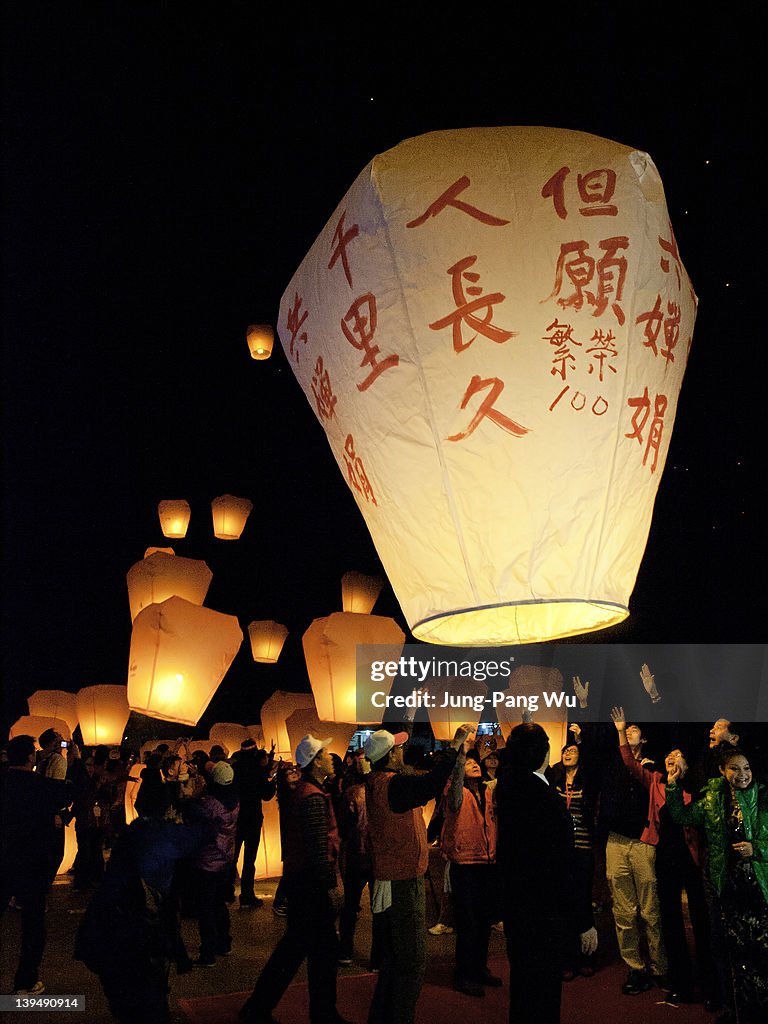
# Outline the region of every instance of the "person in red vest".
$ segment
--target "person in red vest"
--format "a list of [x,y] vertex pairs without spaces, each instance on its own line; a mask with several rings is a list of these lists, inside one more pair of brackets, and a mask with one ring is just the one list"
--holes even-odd
[[462,725],[433,769],[421,774],[405,770],[402,750],[408,738],[408,732],[393,734],[383,729],[374,731],[364,744],[365,753],[373,767],[366,779],[366,801],[373,861],[374,891],[372,903],[377,946],[380,952],[379,978],[369,1011],[368,1024],[413,1024],[416,1004],[423,982],[426,964],[426,933],[424,880],[428,862],[428,843],[422,807],[442,793],[460,750],[474,729],[471,725]]
[[301,778],[280,807],[284,887],[287,899],[287,928],[260,974],[252,993],[240,1011],[240,1019],[255,1024],[268,1024],[273,1021],[272,1014],[302,963],[307,960],[310,1024],[345,1024],[336,1008],[336,991],[338,944],[335,922],[342,905],[337,869],[340,840],[331,798],[324,785],[334,769],[327,749],[332,739],[321,740],[308,733],[300,742],[295,753],[296,762],[301,770]]

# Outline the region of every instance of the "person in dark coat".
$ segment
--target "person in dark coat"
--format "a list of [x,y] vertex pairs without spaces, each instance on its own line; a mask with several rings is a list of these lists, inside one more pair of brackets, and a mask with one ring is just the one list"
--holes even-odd
[[544,774],[549,764],[549,741],[545,730],[536,723],[522,723],[513,729],[501,756],[495,793],[498,819],[497,857],[504,886],[502,894],[504,929],[510,966],[510,1024],[559,1024],[563,965],[574,924],[580,935],[582,953],[590,954],[597,948],[597,932],[590,922],[574,920],[573,885],[573,824],[564,804]]
[[233,883],[241,846],[243,850],[243,860],[241,872],[241,888],[239,902],[241,908],[260,908],[264,902],[255,895],[254,885],[255,877],[255,864],[259,846],[263,821],[262,801],[268,801],[275,797],[276,785],[272,773],[274,754],[274,744],[269,752],[257,748],[255,740],[246,738],[241,745],[241,749],[232,756],[231,762],[234,772],[234,782],[239,794],[240,808],[238,817],[232,878]]

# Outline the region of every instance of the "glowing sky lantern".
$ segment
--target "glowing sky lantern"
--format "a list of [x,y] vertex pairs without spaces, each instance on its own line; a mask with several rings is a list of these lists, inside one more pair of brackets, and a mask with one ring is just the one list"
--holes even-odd
[[505,743],[512,729],[523,720],[523,711],[529,711],[535,701],[536,710],[532,712],[530,719],[544,728],[550,739],[550,764],[560,760],[560,752],[566,740],[567,730],[567,708],[564,700],[558,705],[547,707],[544,694],[563,694],[563,675],[557,668],[531,665],[519,665],[510,675],[507,688],[501,692],[505,694],[505,702],[496,705],[496,714]]
[[14,722],[9,731],[9,739],[19,735],[28,735],[33,737],[37,746],[37,738],[48,729],[52,728],[67,740],[71,739],[71,733],[67,722],[63,719],[38,715],[29,715],[21,717]]
[[249,737],[255,740],[256,744],[259,749],[265,749],[264,733],[261,724],[253,724],[246,727]]
[[[372,682],[370,665],[372,660],[396,661],[400,657],[405,635],[392,618],[347,612],[336,612],[327,617],[314,620],[303,636],[303,645],[309,678],[319,718],[324,721],[366,723],[381,723],[384,709],[377,710],[370,698],[374,690],[388,694],[393,681],[391,675],[381,682]],[[367,649],[369,645],[376,645],[375,651]]]
[[283,625],[271,620],[260,620],[251,622],[248,627],[248,631],[253,659],[258,663],[272,664],[277,663],[289,630]]
[[187,531],[191,514],[189,503],[185,500],[163,500],[158,503],[158,514],[163,535],[170,538],[185,538]]
[[85,745],[90,746],[101,744],[116,746],[122,743],[124,731],[130,714],[126,685],[92,685],[79,690],[77,696],[77,707],[81,734]]
[[[436,707],[428,706],[428,715],[435,739],[442,741],[452,740],[458,728],[464,724],[471,724],[476,728],[482,714],[482,709],[476,709],[474,704],[467,706],[466,699],[486,698],[487,688],[483,683],[467,678],[458,680],[440,679],[425,688],[434,695]],[[447,701],[448,707],[440,706]]]
[[349,571],[342,576],[342,611],[349,612],[368,614],[372,611],[385,582],[380,577],[367,575],[354,571]]
[[215,498],[212,502],[212,511],[214,535],[219,539],[228,540],[236,540],[240,538],[253,505],[249,499],[241,498],[226,494]]
[[239,650],[243,635],[236,617],[194,605],[179,597],[173,597],[161,603],[149,605],[134,620],[131,639],[128,678],[128,698],[132,709],[154,718],[194,725],[198,722]]
[[217,723],[210,727],[209,736],[209,740],[214,744],[218,744],[224,747],[229,757],[240,749],[242,741],[249,738],[249,734],[248,730],[245,726],[235,723]]
[[321,722],[315,708],[297,709],[289,715],[286,721],[286,726],[293,751],[295,751],[303,737],[310,734],[320,739],[325,739],[331,737],[332,741],[328,748],[330,752],[334,753],[343,758],[346,753],[356,729],[356,723]]
[[28,698],[28,708],[31,716],[46,716],[65,720],[71,734],[75,732],[78,722],[77,707],[75,694],[60,690],[38,690]]
[[[279,810],[276,798],[261,803],[264,816],[259,847],[255,867],[255,878],[260,879],[280,877],[282,874],[281,846],[279,816]],[[242,851],[238,869],[242,870]]]
[[263,702],[260,714],[265,748],[269,749],[272,743],[275,742],[275,758],[281,758],[292,763],[294,755],[285,720],[297,709],[314,709],[314,702],[311,694],[276,690]]
[[665,462],[695,319],[696,299],[677,249],[658,172],[648,154],[586,133],[551,128],[504,127],[435,132],[407,140],[372,160],[348,191],[292,279],[282,298],[278,330],[288,360],[327,435],[334,456],[364,517],[410,628],[417,639],[439,644],[484,645],[541,641],[600,629],[624,620],[650,527],[654,501]]
[[193,604],[203,605],[213,574],[204,561],[182,557],[156,550],[133,565],[127,574],[127,584],[132,622],[142,609],[153,603],[161,603],[173,596],[181,597]]
[[247,329],[247,341],[251,357],[256,360],[264,360],[270,357],[273,349],[274,337],[274,331],[270,325],[259,324],[261,325],[250,325]]

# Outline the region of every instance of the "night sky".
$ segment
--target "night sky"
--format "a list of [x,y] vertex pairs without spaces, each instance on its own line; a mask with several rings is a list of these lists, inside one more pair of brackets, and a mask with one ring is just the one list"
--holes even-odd
[[[716,22],[696,7],[694,24],[670,24],[664,7],[587,3],[525,15],[482,12],[401,17],[388,9],[359,9],[342,24],[330,13],[284,17],[254,3],[134,4],[7,4],[4,51],[3,328],[3,731],[25,710],[33,690],[125,682],[131,631],[124,574],[149,545],[164,545],[155,509],[160,499],[185,497],[193,507],[190,531],[175,552],[207,561],[214,575],[206,605],[237,616],[244,631],[253,618],[275,618],[292,631],[278,666],[254,666],[247,639],[198,729],[201,736],[215,720],[252,722],[272,689],[308,689],[300,637],[313,619],[341,608],[340,579],[346,570],[383,573],[367,529],[278,343],[268,362],[251,361],[244,337],[248,323],[276,323],[280,297],[297,266],[356,176],[374,155],[427,131],[475,126],[540,125],[584,130],[649,152],[660,171],[680,252],[699,299],[698,320],[646,553],[625,624],[584,638],[587,642],[756,643],[764,641],[762,592],[766,577],[762,323],[758,316],[759,234],[765,184],[756,28],[721,11]],[[255,505],[241,542],[213,540],[209,502],[223,492],[249,497]],[[374,610],[405,622],[389,586]]]

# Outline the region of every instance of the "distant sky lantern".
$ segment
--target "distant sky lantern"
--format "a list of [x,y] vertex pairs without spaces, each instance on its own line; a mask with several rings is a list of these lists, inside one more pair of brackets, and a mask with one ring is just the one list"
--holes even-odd
[[311,694],[276,690],[262,705],[260,716],[265,746],[268,750],[271,744],[275,742],[275,758],[282,758],[288,761],[293,761],[294,755],[286,724],[287,717],[298,709],[314,709],[314,702]]
[[697,301],[679,255],[656,166],[647,154],[595,136],[555,128],[505,127],[441,131],[408,140],[372,160],[351,187],[297,271],[282,298],[278,328],[285,354],[325,431],[334,456],[368,526],[386,572],[415,638],[433,643],[477,646],[540,641],[606,628],[627,618],[629,601],[645,546],[692,337]]
[[247,329],[247,340],[251,356],[256,360],[264,360],[270,357],[273,349],[274,335],[273,328],[269,325],[259,324],[261,325],[250,325]]
[[249,738],[248,730],[245,726],[235,723],[217,723],[210,727],[209,735],[209,739],[212,743],[224,746],[229,756],[240,749],[242,741]]
[[277,662],[288,634],[288,630],[285,626],[270,620],[262,620],[249,623],[248,630],[253,658],[255,662],[272,664]]
[[90,746],[101,744],[116,746],[121,744],[130,713],[126,685],[95,685],[79,689],[77,696],[77,707],[81,734],[85,745]]
[[38,690],[28,698],[28,708],[31,716],[48,716],[66,721],[70,734],[74,733],[78,723],[77,707],[75,694],[60,690]]
[[205,561],[176,556],[158,550],[131,566],[127,574],[127,585],[132,622],[142,609],[151,604],[158,604],[176,595],[196,605],[203,605],[212,577],[212,573]]
[[383,587],[384,582],[379,576],[370,576],[354,571],[349,571],[342,576],[342,611],[349,612],[368,614],[372,611],[375,604]]
[[189,504],[186,500],[164,500],[159,502],[158,509],[158,514],[163,535],[170,538],[185,538],[190,520],[191,511]]
[[[458,728],[465,723],[471,724],[476,728],[482,715],[482,710],[476,710],[474,704],[466,706],[468,699],[473,702],[478,698],[485,698],[487,694],[487,686],[480,682],[467,678],[458,680],[440,679],[427,686],[427,690],[434,693],[436,706],[427,708],[430,722],[436,740],[445,741],[452,740]],[[440,706],[448,700],[448,707]]]
[[54,728],[66,740],[71,740],[71,732],[66,721],[62,719],[48,716],[36,715],[21,716],[9,729],[9,739],[19,735],[31,735],[36,742],[41,734],[49,728]]
[[286,720],[286,724],[292,749],[295,751],[299,743],[305,735],[310,734],[320,739],[325,739],[331,737],[332,741],[328,749],[332,752],[343,758],[349,746],[356,729],[356,723],[321,722],[314,707],[307,709],[300,709],[291,713]]
[[161,603],[149,605],[134,619],[130,649],[128,679],[128,698],[132,709],[154,718],[191,725],[197,724],[238,652],[243,635],[236,617],[194,605],[179,597],[173,597]]
[[236,540],[240,538],[253,505],[249,499],[241,498],[230,495],[222,495],[212,500],[212,508],[214,535],[219,539],[228,540]]
[[[560,759],[560,752],[565,742],[567,731],[567,709],[563,687],[563,675],[556,667],[520,665],[511,673],[506,690],[502,691],[505,695],[505,702],[497,704],[496,714],[505,743],[512,729],[523,720],[523,714],[535,705],[531,720],[543,727],[550,738],[550,758],[552,765]],[[548,707],[545,695],[549,695],[552,706]],[[556,703],[559,695],[564,699]]]
[[175,555],[175,550],[170,547],[158,547],[154,546],[146,549],[144,555],[144,559],[148,558],[152,555],[159,552],[169,555]]
[[[389,694],[393,679],[388,675],[383,681],[372,684],[370,666],[372,660],[396,661],[400,657],[405,636],[393,618],[344,612],[336,612],[327,617],[314,620],[303,636],[303,645],[309,678],[319,718],[326,721],[372,724],[381,722],[384,709],[378,710],[370,700],[373,690]],[[366,656],[359,645],[377,645],[378,649]],[[367,664],[362,660],[367,656]]]

